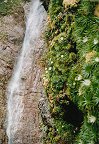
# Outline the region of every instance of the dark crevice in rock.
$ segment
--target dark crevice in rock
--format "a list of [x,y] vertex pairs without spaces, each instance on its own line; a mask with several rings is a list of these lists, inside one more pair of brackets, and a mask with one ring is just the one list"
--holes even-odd
[[66,103],[64,102],[61,104],[60,105],[63,112],[63,115],[62,116],[64,121],[66,121],[68,123],[73,125],[74,126],[79,128],[82,124],[84,119],[83,112],[80,110],[79,109],[68,97],[66,94],[64,97],[59,99],[59,101],[66,101]]

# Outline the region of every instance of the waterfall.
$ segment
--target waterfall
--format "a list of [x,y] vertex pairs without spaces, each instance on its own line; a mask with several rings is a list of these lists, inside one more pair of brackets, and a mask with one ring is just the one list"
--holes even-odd
[[[39,70],[37,70],[34,73],[35,67],[35,62],[36,60],[35,55],[37,55],[42,47],[44,42],[43,41],[41,37],[46,17],[46,12],[40,1],[41,0],[32,0],[29,14],[27,18],[25,36],[22,48],[20,54],[18,58],[18,61],[14,69],[14,71],[11,79],[8,86],[8,90],[7,96],[8,100],[7,105],[7,128],[8,144],[31,144],[35,144],[35,142],[33,142],[33,135],[35,138],[34,132],[37,133],[36,128],[38,128],[37,124],[34,124],[36,120],[35,121],[35,116],[37,112],[36,107],[33,112],[33,106],[35,106],[35,97],[31,96],[31,91],[35,88],[34,86],[35,84],[33,83],[35,80],[33,76],[33,72],[36,76],[36,82],[39,75]],[[34,120],[33,124],[32,122]]]

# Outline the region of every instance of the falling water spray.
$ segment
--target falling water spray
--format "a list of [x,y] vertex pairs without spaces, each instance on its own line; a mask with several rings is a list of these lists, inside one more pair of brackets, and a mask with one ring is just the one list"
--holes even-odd
[[[30,119],[32,119],[32,114],[31,114],[29,118],[29,112],[27,112],[28,114],[26,118],[25,114],[26,116],[25,107],[25,102],[26,96],[25,96],[27,92],[30,87],[28,84],[31,80],[32,79],[31,74],[33,71],[33,65],[35,58],[34,52],[37,46],[39,45],[39,47],[42,46],[42,41],[40,41],[40,37],[44,26],[44,21],[46,18],[46,13],[40,1],[41,0],[32,0],[29,14],[27,18],[26,27],[25,37],[24,39],[23,46],[19,55],[17,64],[14,69],[13,74],[8,86],[8,91],[7,96],[8,100],[7,107],[7,119],[8,123],[7,124],[7,128],[8,144],[24,144],[23,139],[26,139],[26,137],[24,135],[25,131],[26,132],[28,137],[30,136],[31,137],[33,129],[36,127],[32,125]],[[28,144],[32,144],[32,140],[28,140],[27,143]],[[31,90],[32,88],[33,84],[31,83]],[[27,138],[28,139],[30,139],[31,138]],[[27,102],[28,104],[28,99]]]

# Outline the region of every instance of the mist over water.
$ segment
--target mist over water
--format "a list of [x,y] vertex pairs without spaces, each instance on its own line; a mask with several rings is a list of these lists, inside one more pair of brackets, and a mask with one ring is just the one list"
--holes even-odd
[[46,19],[46,13],[40,1],[41,0],[32,0],[29,14],[27,19],[26,26],[26,30],[24,39],[23,46],[19,55],[17,64],[14,69],[13,74],[8,86],[8,92],[7,96],[8,100],[7,107],[7,122],[8,120],[7,126],[7,130],[8,140],[9,138],[8,144],[23,144],[23,133],[25,133],[24,130],[26,130],[26,133],[28,136],[27,140],[28,138],[27,144],[32,144],[31,138],[33,132],[32,132],[35,127],[35,126],[31,124],[31,120],[35,117],[32,118],[32,112],[29,114],[31,114],[29,118],[28,114],[27,116],[23,116],[27,114],[24,109],[25,109],[26,106],[25,105],[26,94],[31,87],[32,90],[33,82],[30,80],[32,79],[31,74],[33,71],[33,64],[35,59],[35,55],[34,51],[38,45],[42,47],[42,40],[40,40],[40,38],[44,24],[44,20]]

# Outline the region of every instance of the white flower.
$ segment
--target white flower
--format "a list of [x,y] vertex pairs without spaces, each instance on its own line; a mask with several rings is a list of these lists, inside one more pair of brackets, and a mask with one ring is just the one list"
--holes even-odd
[[82,89],[80,87],[78,92],[79,96],[83,95],[82,94]]
[[63,40],[65,38],[62,37],[59,39]]
[[7,3],[8,1],[9,0],[4,0],[4,3]]
[[48,73],[47,69],[46,72],[47,73]]
[[96,121],[96,117],[92,115],[90,116],[88,116],[88,122],[90,123],[94,123]]
[[61,59],[62,58],[65,56],[61,55]]
[[45,77],[43,77],[43,80],[47,78]]
[[49,67],[49,72],[52,68],[53,67]]
[[76,84],[74,81],[73,85],[75,86]]
[[91,82],[89,79],[85,79],[83,82],[83,85],[88,86],[92,83]]
[[98,41],[95,37],[94,41],[94,45],[98,44]]
[[53,61],[51,61],[51,64],[53,64]]
[[75,79],[76,81],[80,81],[82,78],[83,77],[79,74]]
[[78,81],[82,79],[82,76],[80,75],[78,75]]
[[62,125],[62,128],[64,128],[64,125]]
[[47,70],[47,68],[44,69]]
[[80,139],[78,144],[83,144],[83,141],[81,140]]
[[88,40],[88,38],[86,37],[83,38],[83,43],[86,43]]
[[95,60],[97,62],[99,62],[99,57],[96,57]]

